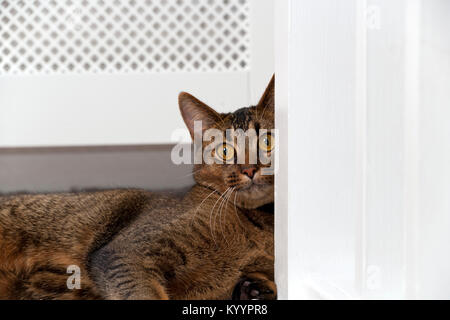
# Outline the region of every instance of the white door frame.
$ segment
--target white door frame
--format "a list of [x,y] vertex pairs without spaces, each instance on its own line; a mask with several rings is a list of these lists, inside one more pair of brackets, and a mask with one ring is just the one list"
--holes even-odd
[[449,3],[441,0],[424,1],[418,0],[281,0],[276,2],[276,124],[280,136],[279,165],[276,182],[276,277],[280,299],[317,298],[341,299],[354,298],[448,298],[450,285],[448,246],[450,235],[442,230],[450,228],[449,203],[442,195],[450,193],[450,173],[447,168],[450,161],[450,129],[443,124],[450,118],[448,86],[450,76]]

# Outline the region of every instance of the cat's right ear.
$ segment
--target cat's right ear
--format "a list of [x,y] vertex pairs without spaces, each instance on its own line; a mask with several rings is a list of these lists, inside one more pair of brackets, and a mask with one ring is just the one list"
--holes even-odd
[[274,108],[275,102],[274,104],[275,98],[275,75],[273,75],[270,82],[265,91],[259,102],[257,107],[263,111],[264,113],[265,111],[266,110],[270,110],[274,113]]
[[188,128],[192,138],[194,139],[194,127],[195,121],[201,121],[203,131],[204,131],[210,128],[220,120],[220,115],[214,110],[196,98],[186,92],[182,92],[179,96],[179,106],[183,119],[186,124]]

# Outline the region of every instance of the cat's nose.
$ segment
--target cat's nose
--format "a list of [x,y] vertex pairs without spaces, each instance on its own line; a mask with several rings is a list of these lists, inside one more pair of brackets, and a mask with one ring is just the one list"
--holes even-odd
[[257,170],[257,169],[252,167],[250,168],[246,168],[242,169],[242,173],[246,175],[251,179],[253,179],[254,176]]

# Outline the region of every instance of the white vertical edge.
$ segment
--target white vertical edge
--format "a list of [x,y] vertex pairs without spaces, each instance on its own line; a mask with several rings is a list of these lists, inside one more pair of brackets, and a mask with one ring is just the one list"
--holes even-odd
[[356,65],[355,112],[356,130],[355,134],[356,144],[356,195],[355,199],[356,211],[356,237],[355,282],[356,290],[361,297],[365,288],[366,256],[366,208],[367,186],[367,88],[368,79],[367,74],[367,0],[356,0]]
[[278,131],[280,144],[277,151],[277,156],[279,157],[276,180],[275,197],[275,278],[278,289],[278,299],[283,300],[290,298],[288,285],[289,273],[289,262],[288,258],[289,248],[289,240],[288,229],[289,216],[288,206],[289,202],[288,149],[289,100],[289,41],[291,5],[291,0],[277,0],[275,3],[275,45],[276,93],[276,127]]
[[247,78],[248,86],[249,105],[255,104],[259,100],[274,72],[275,55],[274,48],[274,8],[275,4],[279,0],[249,0],[250,12],[250,29],[251,35],[250,40],[251,54],[250,63],[251,63]]
[[420,195],[419,190],[419,157],[420,153],[419,138],[420,87],[421,21],[421,0],[409,0],[404,2],[406,7],[405,32],[405,76],[404,133],[404,202],[403,206],[404,210],[404,247],[405,281],[405,297],[408,299],[418,298],[418,292],[417,261],[418,239],[419,235],[418,228],[419,204]]

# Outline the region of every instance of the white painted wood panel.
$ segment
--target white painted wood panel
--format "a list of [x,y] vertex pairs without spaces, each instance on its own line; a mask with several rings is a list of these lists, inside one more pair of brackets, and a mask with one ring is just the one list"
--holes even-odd
[[403,294],[404,279],[403,275],[404,263],[404,199],[403,195],[405,158],[404,153],[405,111],[405,79],[407,66],[405,60],[407,56],[406,47],[406,1],[368,0],[367,7],[379,11],[379,26],[367,27],[366,76],[366,129],[359,134],[366,135],[366,149],[365,206],[364,211],[365,217],[363,247],[364,253],[362,295],[368,298],[401,298]]
[[449,253],[450,235],[450,125],[450,38],[449,34],[450,26],[450,2],[443,0],[422,1],[421,20],[421,48],[420,81],[419,136],[418,183],[419,187],[417,232],[417,280],[416,297],[427,299],[450,299],[450,257]]
[[280,142],[277,146],[278,161],[276,163],[275,213],[275,280],[277,284],[278,294],[279,299],[289,299],[289,283],[290,279],[289,266],[289,235],[288,231],[289,221],[289,163],[288,157],[289,151],[289,83],[290,85],[289,72],[290,52],[289,48],[291,16],[290,1],[277,1],[275,8],[275,21],[276,87],[275,93],[276,109],[276,127]]
[[[356,76],[355,63],[356,11],[355,1],[334,1],[330,0],[312,1],[289,1],[289,5],[279,4],[278,21],[288,20],[288,47],[278,48],[280,56],[276,59],[288,59],[287,63],[277,65],[277,73],[286,77],[277,82],[277,125],[282,135],[288,133],[287,145],[281,146],[280,155],[282,165],[277,180],[279,187],[277,191],[277,230],[279,235],[287,230],[287,237],[276,238],[277,248],[287,248],[287,267],[277,270],[278,279],[287,279],[287,288],[280,287],[280,297],[292,299],[323,296],[344,298],[350,296],[354,288],[356,245],[355,169],[356,165],[355,120],[355,96]],[[285,261],[285,251],[278,249],[276,258]],[[281,25],[277,32],[287,32]],[[287,196],[288,204],[283,203]],[[281,143],[287,143],[282,137]],[[276,36],[285,37],[282,33]],[[287,9],[291,12],[281,12]]]
[[276,36],[280,37],[277,56],[277,73],[281,75],[277,81],[277,123],[284,145],[280,146],[280,166],[277,181],[276,205],[277,225],[277,278],[282,298],[335,298],[401,299],[405,298],[450,299],[450,235],[449,167],[450,71],[450,3],[444,0],[356,0],[334,1],[330,0],[298,1],[280,1],[276,11],[278,26]]

